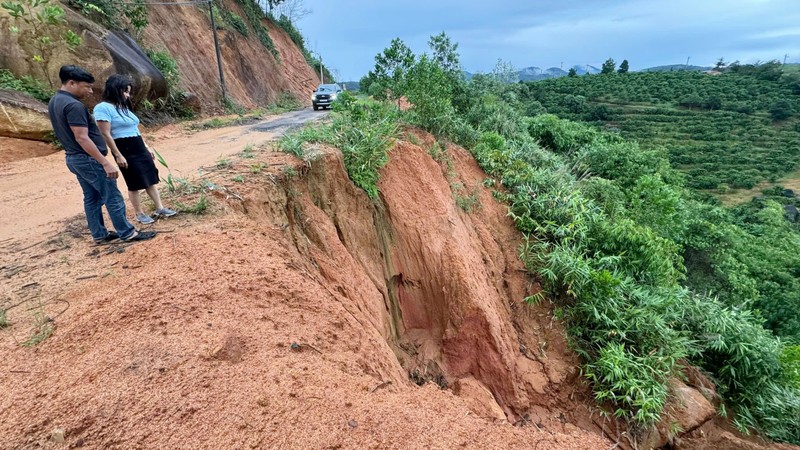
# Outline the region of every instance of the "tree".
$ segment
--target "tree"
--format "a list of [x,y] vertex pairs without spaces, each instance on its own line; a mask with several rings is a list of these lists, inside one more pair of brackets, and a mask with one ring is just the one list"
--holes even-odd
[[715,65],[714,70],[721,71],[725,69],[727,67],[728,63],[727,64],[721,56],[718,61],[717,61]]
[[456,78],[462,77],[460,62],[460,57],[457,51],[458,47],[458,43],[453,43],[444,31],[429,38],[428,44],[432,52],[432,58],[447,75]]
[[257,0],[258,2],[261,6],[264,11],[265,11],[269,10],[271,13],[274,8],[282,3],[287,0]]
[[274,7],[275,11],[273,13],[276,17],[285,16],[295,25],[300,20],[312,13],[311,9],[306,8],[303,0],[282,0],[279,4],[275,4]]
[[577,76],[577,72],[575,68],[570,68],[567,76],[570,77],[575,77]]
[[493,79],[502,83],[515,83],[519,80],[519,76],[515,68],[512,63],[501,60],[503,59],[498,59],[497,63],[491,74]]
[[608,58],[603,64],[601,69],[601,73],[604,74],[610,74],[614,73],[616,66],[616,64],[613,58]]
[[65,10],[60,6],[50,4],[50,0],[14,0],[2,3],[2,6],[14,20],[16,25],[11,27],[11,33],[22,35],[20,42],[23,49],[29,53],[29,57],[40,67],[44,78],[53,88],[54,84],[50,76],[49,65],[52,54],[60,47],[66,47],[72,52],[81,44],[82,40],[76,33],[66,28]]
[[786,99],[780,99],[775,102],[769,109],[770,114],[774,120],[783,120],[788,118],[792,116],[794,112],[791,102]]
[[374,61],[376,61],[374,70],[369,72],[365,79],[369,93],[379,99],[394,98],[398,98],[403,94],[405,78],[410,68],[414,65],[415,57],[413,53],[407,45],[400,38],[396,38],[391,41],[390,46],[376,56]]
[[628,72],[629,70],[629,63],[627,59],[624,59],[620,66],[618,70],[618,73],[623,74]]

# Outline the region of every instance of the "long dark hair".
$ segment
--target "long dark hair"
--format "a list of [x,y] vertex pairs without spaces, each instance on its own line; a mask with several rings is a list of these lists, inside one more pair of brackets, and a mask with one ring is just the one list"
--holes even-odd
[[125,75],[115,74],[108,78],[106,82],[102,98],[104,101],[114,105],[118,113],[123,114],[127,114],[132,108],[130,100],[125,98],[123,94],[127,89],[133,85],[133,80],[129,77]]

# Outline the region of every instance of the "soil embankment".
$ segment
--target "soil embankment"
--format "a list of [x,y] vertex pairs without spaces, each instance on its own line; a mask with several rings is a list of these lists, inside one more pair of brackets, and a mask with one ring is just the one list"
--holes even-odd
[[[597,449],[614,445],[599,435],[590,418],[591,401],[581,384],[560,330],[544,306],[529,307],[519,302],[538,288],[523,272],[515,252],[520,240],[505,213],[482,185],[483,174],[464,151],[451,147],[452,175],[427,155],[431,138],[420,134],[420,145],[400,141],[381,177],[382,202],[374,204],[348,180],[338,150],[318,148],[319,158],[306,165],[287,155],[265,152],[211,175],[216,183],[230,187],[215,196],[216,214],[202,218],[180,217],[156,223],[163,233],[152,241],[108,250],[87,245],[79,218],[52,240],[27,248],[18,240],[2,243],[19,256],[3,263],[9,294],[54,318],[55,333],[32,349],[20,346],[31,326],[30,312],[17,308],[9,311],[10,327],[0,331],[4,359],[0,366],[0,387],[8,394],[0,398],[0,446],[14,448],[57,447],[62,438],[70,447],[99,448],[482,448]],[[458,207],[450,186],[460,182],[478,200],[471,214]],[[230,170],[245,175],[245,183],[233,184]],[[263,162],[262,173],[247,169]]]

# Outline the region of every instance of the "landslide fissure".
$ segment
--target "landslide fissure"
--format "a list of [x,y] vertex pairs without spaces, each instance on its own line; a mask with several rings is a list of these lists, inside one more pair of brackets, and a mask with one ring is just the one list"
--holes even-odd
[[525,306],[522,299],[538,291],[539,285],[529,277],[517,254],[521,240],[503,205],[496,202],[487,188],[475,189],[479,205],[468,212],[457,206],[451,185],[480,186],[485,175],[466,151],[451,145],[448,149],[455,171],[446,171],[425,150],[433,144],[433,136],[417,131],[419,144],[398,140],[389,154],[390,162],[381,172],[379,200],[372,201],[348,179],[340,151],[322,146],[319,158],[309,163],[296,163],[299,176],[287,177],[265,186],[263,192],[245,199],[244,210],[251,217],[285,229],[308,272],[313,274],[360,324],[380,334],[395,361],[377,364],[374,369],[384,379],[402,383],[431,381],[467,399],[476,414],[521,424],[533,422],[540,426],[562,428],[566,422],[599,433],[590,417],[592,406],[590,390],[579,379],[577,358],[568,348],[563,330],[553,319],[548,305]]

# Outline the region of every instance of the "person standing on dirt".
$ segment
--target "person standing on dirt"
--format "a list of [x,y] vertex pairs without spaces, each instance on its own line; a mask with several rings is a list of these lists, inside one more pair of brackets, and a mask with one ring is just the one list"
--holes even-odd
[[154,163],[155,155],[143,140],[138,127],[140,121],[132,111],[131,99],[132,81],[129,77],[117,74],[107,79],[103,95],[103,101],[95,106],[93,113],[104,140],[114,156],[127,185],[129,199],[134,209],[136,220],[143,224],[153,223],[154,219],[144,212],[140,199],[140,191],[145,190],[156,206],[154,216],[167,217],[175,215],[176,211],[163,206],[158,189],[156,185],[159,181],[158,171]]
[[[106,156],[108,151],[94,120],[80,100],[85,98],[93,92],[94,77],[82,68],[72,65],[67,65],[60,68],[59,74],[62,84],[61,88],[51,99],[48,105],[48,111],[55,135],[65,150],[67,167],[77,178],[84,194],[84,207],[88,225],[93,239],[97,243],[109,242],[118,238],[125,242],[149,239],[155,236],[155,232],[138,230],[127,220],[124,200],[117,186],[119,172],[115,166]],[[105,226],[102,211],[104,204],[116,231],[110,233]]]

